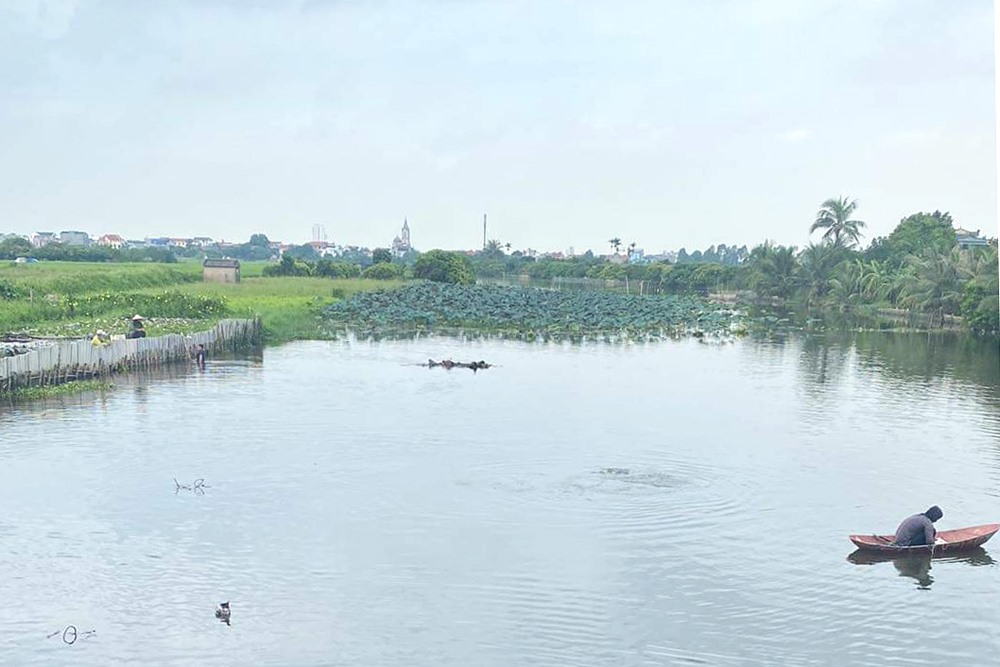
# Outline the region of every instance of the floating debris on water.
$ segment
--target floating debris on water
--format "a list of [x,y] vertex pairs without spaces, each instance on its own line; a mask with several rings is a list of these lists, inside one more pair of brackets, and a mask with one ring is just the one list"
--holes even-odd
[[450,359],[443,360],[439,362],[432,359],[428,359],[427,363],[423,365],[429,368],[442,367],[449,370],[453,368],[464,368],[473,370],[475,372],[481,369],[489,369],[492,365],[484,361],[475,361],[466,363],[460,362],[455,362]]
[[230,602],[226,601],[219,604],[215,612],[215,617],[227,625],[231,625],[230,621],[231,615]]
[[46,636],[48,640],[61,634],[62,636],[62,640],[65,644],[72,645],[79,639],[87,639],[96,634],[96,629],[82,632],[79,632],[75,625],[68,625],[65,629],[56,631]]
[[175,484],[175,495],[182,490],[186,490],[191,491],[199,495],[204,495],[205,489],[210,488],[205,482],[204,478],[196,479],[191,485],[181,484],[176,478],[172,478]]

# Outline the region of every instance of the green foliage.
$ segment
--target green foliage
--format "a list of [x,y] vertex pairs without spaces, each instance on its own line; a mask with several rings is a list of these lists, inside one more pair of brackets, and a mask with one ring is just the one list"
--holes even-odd
[[136,313],[153,318],[181,318],[202,319],[221,318],[229,313],[225,298],[171,291],[163,291],[154,293],[132,292],[103,292],[76,298],[68,297],[63,302],[72,315],[86,317],[101,315],[119,315],[124,318]]
[[831,244],[810,244],[801,254],[798,259],[797,281],[801,289],[800,293],[806,306],[819,305],[825,298],[833,286],[831,282],[838,267],[850,257],[850,252],[843,246],[836,242]]
[[6,394],[4,399],[16,402],[24,402],[41,400],[88,392],[105,392],[114,389],[114,385],[106,381],[93,379],[94,380],[78,380],[55,385],[35,386],[24,386]]
[[839,246],[840,245],[852,246],[858,244],[860,237],[860,231],[865,225],[864,221],[850,219],[859,205],[856,200],[850,200],[845,197],[827,199],[817,213],[815,220],[810,228],[810,233],[824,229],[823,240]]
[[501,260],[504,256],[503,244],[498,239],[490,239],[487,243],[481,254],[484,259],[489,260]]
[[628,337],[655,337],[697,330],[707,333],[726,333],[739,320],[733,313],[719,309],[698,298],[684,296],[644,297],[597,291],[562,291],[482,285],[453,285],[428,282],[410,285],[390,292],[361,293],[327,308],[325,313],[331,322],[369,332],[384,333],[432,329],[467,329],[491,332],[501,332],[528,337],[601,336],[612,334]]
[[949,253],[939,253],[929,248],[920,257],[912,256],[907,261],[906,272],[900,277],[901,287],[900,304],[911,309],[939,314],[943,318],[943,314],[953,314],[957,312],[964,288],[963,279],[966,272],[962,264],[962,253],[957,248]]
[[313,246],[308,244],[301,245],[295,246],[294,245],[285,250],[282,256],[289,256],[293,258],[314,262],[320,258],[319,254]]
[[373,264],[390,263],[393,261],[393,256],[391,250],[387,248],[375,248],[372,253],[372,260]]
[[397,280],[403,278],[404,269],[402,266],[390,263],[379,262],[374,264],[363,271],[361,275],[364,279],[383,280]]
[[770,243],[764,243],[751,251],[744,280],[747,287],[764,296],[788,299],[793,295],[798,286],[798,264],[795,247],[777,246]]
[[314,274],[314,267],[306,262],[296,260],[291,254],[285,253],[277,264],[268,266],[263,269],[263,276],[309,276]]
[[678,253],[677,264],[690,263],[718,263],[729,266],[735,266],[741,264],[749,258],[749,252],[746,245],[739,247],[720,244],[717,246],[713,245],[704,251],[696,251],[692,254],[688,254],[686,250],[682,248]]
[[16,298],[21,295],[21,291],[13,284],[5,280],[0,280],[0,299],[7,300],[11,300]]
[[452,284],[468,285],[475,283],[475,273],[469,258],[462,254],[440,250],[431,250],[418,258],[414,266],[414,277],[421,279]]
[[[97,328],[124,333],[128,327],[127,318],[136,312],[150,318],[147,324],[150,334],[187,333],[208,329],[223,317],[260,317],[264,324],[265,340],[272,343],[302,338],[322,338],[330,336],[321,326],[320,311],[334,301],[360,291],[395,286],[384,281],[332,280],[328,277],[259,277],[263,264],[246,264],[243,282],[236,284],[202,283],[200,263],[194,262],[171,265],[44,262],[36,265],[0,265],[0,291],[6,291],[10,298],[0,303],[0,332],[25,332],[37,335],[88,336]],[[356,273],[357,265],[346,265]]]
[[116,249],[96,245],[86,246],[71,246],[58,243],[51,243],[31,251],[30,255],[40,260],[67,262],[106,262],[123,263],[140,262],[177,263],[177,256],[168,248],[138,248]]
[[343,261],[324,258],[319,260],[316,264],[313,272],[316,276],[332,278],[355,278],[361,276],[361,267],[357,264]]
[[30,241],[24,238],[15,236],[3,239],[0,243],[0,259],[14,259],[18,257],[31,255],[33,251],[33,247]]
[[888,261],[898,266],[910,255],[920,256],[929,251],[941,254],[949,252],[956,244],[956,235],[950,214],[937,211],[933,213],[915,213],[903,219],[888,237],[875,238],[865,253],[866,258],[881,261]]

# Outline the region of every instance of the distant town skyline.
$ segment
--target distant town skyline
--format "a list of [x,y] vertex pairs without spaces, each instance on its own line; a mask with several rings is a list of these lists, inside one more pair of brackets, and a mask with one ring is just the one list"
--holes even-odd
[[613,236],[651,251],[774,242],[803,247],[816,211],[827,197],[858,198],[857,217],[869,223],[862,243],[889,233],[901,218],[918,211],[949,210],[957,225],[997,235],[994,6],[986,0],[946,3],[924,0],[659,2],[654,0],[457,3],[429,0],[370,3],[303,0],[245,3],[228,0],[183,0],[161,4],[84,0],[14,0],[0,8],[0,221],[0,232],[83,230],[132,238],[180,236],[244,241],[257,232],[301,244],[319,224],[332,241],[387,248],[407,217],[416,248],[474,249],[482,246],[482,215],[489,214],[488,236],[520,248],[605,252]]

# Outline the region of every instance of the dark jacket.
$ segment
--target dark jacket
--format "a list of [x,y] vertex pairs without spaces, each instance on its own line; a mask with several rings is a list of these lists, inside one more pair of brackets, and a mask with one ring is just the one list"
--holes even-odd
[[932,522],[924,512],[907,518],[900,524],[895,534],[894,544],[900,546],[911,546],[928,545],[933,544],[936,534],[936,530]]

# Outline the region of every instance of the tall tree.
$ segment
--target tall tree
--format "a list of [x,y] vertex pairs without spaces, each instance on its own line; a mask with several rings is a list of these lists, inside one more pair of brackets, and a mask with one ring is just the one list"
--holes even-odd
[[861,230],[865,225],[864,221],[850,219],[859,205],[857,200],[850,200],[845,197],[834,198],[825,201],[818,212],[815,220],[810,228],[810,234],[821,229],[825,230],[823,239],[831,242],[835,245],[844,245],[849,246],[857,244],[860,240]]
[[14,259],[20,256],[31,254],[33,249],[31,242],[24,238],[16,236],[12,236],[0,241],[0,259]]
[[956,244],[956,236],[952,217],[946,212],[935,211],[931,213],[922,212],[913,214],[901,220],[889,236],[874,239],[866,252],[867,258],[877,260],[888,260],[897,265],[901,265],[908,255],[922,255],[929,249],[941,254],[949,252]]
[[622,241],[619,237],[614,237],[608,241],[613,249],[615,254],[618,254]]

